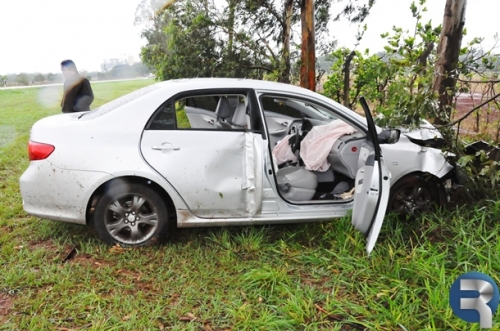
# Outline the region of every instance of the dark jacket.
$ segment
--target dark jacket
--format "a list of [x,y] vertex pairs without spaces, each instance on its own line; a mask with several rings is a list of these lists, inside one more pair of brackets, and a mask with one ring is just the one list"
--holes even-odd
[[64,93],[61,105],[63,113],[79,112],[84,111],[90,111],[90,104],[93,102],[94,98],[93,92],[89,80],[76,73],[74,76],[68,79],[64,83]]

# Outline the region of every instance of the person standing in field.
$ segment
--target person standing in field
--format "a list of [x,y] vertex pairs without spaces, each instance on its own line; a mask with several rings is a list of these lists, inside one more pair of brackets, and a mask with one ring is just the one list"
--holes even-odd
[[90,105],[94,99],[93,92],[89,80],[79,74],[75,64],[72,60],[65,60],[61,62],[61,70],[65,79],[64,84],[64,91],[63,98],[61,102],[61,109],[63,113],[90,111]]

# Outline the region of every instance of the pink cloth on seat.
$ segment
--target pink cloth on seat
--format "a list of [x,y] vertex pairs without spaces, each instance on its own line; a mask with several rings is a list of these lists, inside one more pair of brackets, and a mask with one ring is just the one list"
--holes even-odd
[[306,170],[318,171],[323,172],[328,170],[330,166],[327,160],[327,158],[336,140],[342,136],[347,134],[351,134],[356,131],[354,128],[341,120],[335,120],[325,125],[314,126],[310,132],[305,136],[301,143],[300,150],[300,156],[304,162]]

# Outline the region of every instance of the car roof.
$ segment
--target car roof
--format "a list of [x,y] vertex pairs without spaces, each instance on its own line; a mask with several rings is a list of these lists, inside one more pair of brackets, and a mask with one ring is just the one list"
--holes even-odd
[[174,85],[180,87],[183,85],[190,89],[228,88],[247,88],[263,90],[277,90],[287,92],[298,93],[313,96],[318,96],[318,94],[307,89],[294,85],[269,81],[240,78],[187,78],[185,79],[177,79],[164,81],[156,84],[162,87],[170,87]]
[[241,78],[184,78],[164,81],[154,84],[162,89],[167,89],[174,88],[178,90],[189,90],[223,88],[248,88],[263,91],[269,91],[290,93],[303,96],[317,99],[330,104],[335,104],[337,109],[342,110],[344,114],[366,126],[366,119],[362,116],[356,113],[350,109],[338,103],[333,100],[322,95],[299,86],[288,84],[269,81]]

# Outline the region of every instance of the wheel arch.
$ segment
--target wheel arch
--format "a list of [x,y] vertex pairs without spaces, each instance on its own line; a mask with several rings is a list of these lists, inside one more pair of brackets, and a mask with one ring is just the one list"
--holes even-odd
[[114,186],[125,184],[137,184],[146,186],[152,188],[157,193],[158,193],[164,202],[167,208],[169,225],[176,226],[177,224],[177,217],[175,205],[172,199],[166,190],[158,184],[150,179],[137,176],[122,176],[120,177],[113,178],[101,184],[94,192],[91,196],[87,204],[86,211],[86,225],[92,225],[94,213],[97,202],[104,192]]
[[447,200],[447,195],[444,184],[444,179],[437,176],[429,172],[421,171],[415,171],[404,175],[391,185],[390,197],[389,200],[391,200],[393,192],[393,188],[397,188],[399,184],[403,183],[406,180],[413,177],[422,177],[428,180],[432,181],[433,184],[437,186],[440,198],[439,205],[445,204]]

